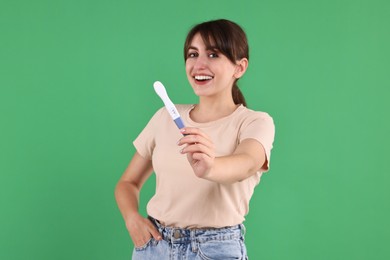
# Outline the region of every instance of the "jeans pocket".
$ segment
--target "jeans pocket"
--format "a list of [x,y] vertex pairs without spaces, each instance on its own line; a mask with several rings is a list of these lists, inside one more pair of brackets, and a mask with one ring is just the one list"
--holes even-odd
[[198,254],[201,259],[206,260],[224,259],[225,260],[239,260],[243,259],[243,254],[241,245],[240,240],[212,240],[198,244]]
[[144,245],[136,247],[138,246],[136,246],[133,248],[137,251],[142,251],[146,249],[153,241],[153,237],[151,237]]

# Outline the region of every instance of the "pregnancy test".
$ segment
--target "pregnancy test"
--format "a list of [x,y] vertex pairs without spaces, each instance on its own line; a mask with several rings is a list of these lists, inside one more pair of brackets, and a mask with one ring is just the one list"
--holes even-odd
[[179,129],[181,129],[185,127],[183,122],[181,118],[179,113],[176,108],[172,102],[169,98],[165,88],[163,84],[161,82],[157,81],[153,84],[155,91],[162,100],[163,101],[165,106],[176,125]]

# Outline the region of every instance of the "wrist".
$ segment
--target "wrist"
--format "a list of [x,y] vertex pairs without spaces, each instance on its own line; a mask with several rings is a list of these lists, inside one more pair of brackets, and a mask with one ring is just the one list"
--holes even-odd
[[128,226],[135,222],[136,222],[137,218],[138,219],[143,217],[138,213],[140,212],[134,211],[136,212],[131,212],[125,215],[127,216],[124,219],[124,220],[126,224],[126,226]]
[[203,174],[202,178],[207,180],[215,182],[217,178],[218,174],[218,164],[219,158],[214,158],[214,160],[212,164],[208,170]]

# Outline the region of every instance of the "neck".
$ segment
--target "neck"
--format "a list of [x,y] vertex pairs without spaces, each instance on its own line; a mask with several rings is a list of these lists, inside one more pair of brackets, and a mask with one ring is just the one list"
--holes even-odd
[[191,112],[190,115],[192,119],[196,122],[203,123],[207,122],[214,121],[227,116],[231,114],[236,110],[239,105],[234,104],[232,99],[227,102],[226,100],[218,102],[214,99],[200,98],[199,102]]

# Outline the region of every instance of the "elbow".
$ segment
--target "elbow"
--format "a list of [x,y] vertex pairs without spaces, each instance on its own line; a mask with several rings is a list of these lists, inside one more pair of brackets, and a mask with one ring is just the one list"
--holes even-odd
[[129,183],[126,183],[126,181],[120,180],[119,180],[115,186],[114,189],[114,195],[117,200],[118,196],[119,198],[123,192],[123,191],[127,189],[128,186],[129,188]]
[[116,199],[117,199],[120,193],[121,188],[122,184],[122,181],[118,181],[115,186],[114,189],[114,195]]

